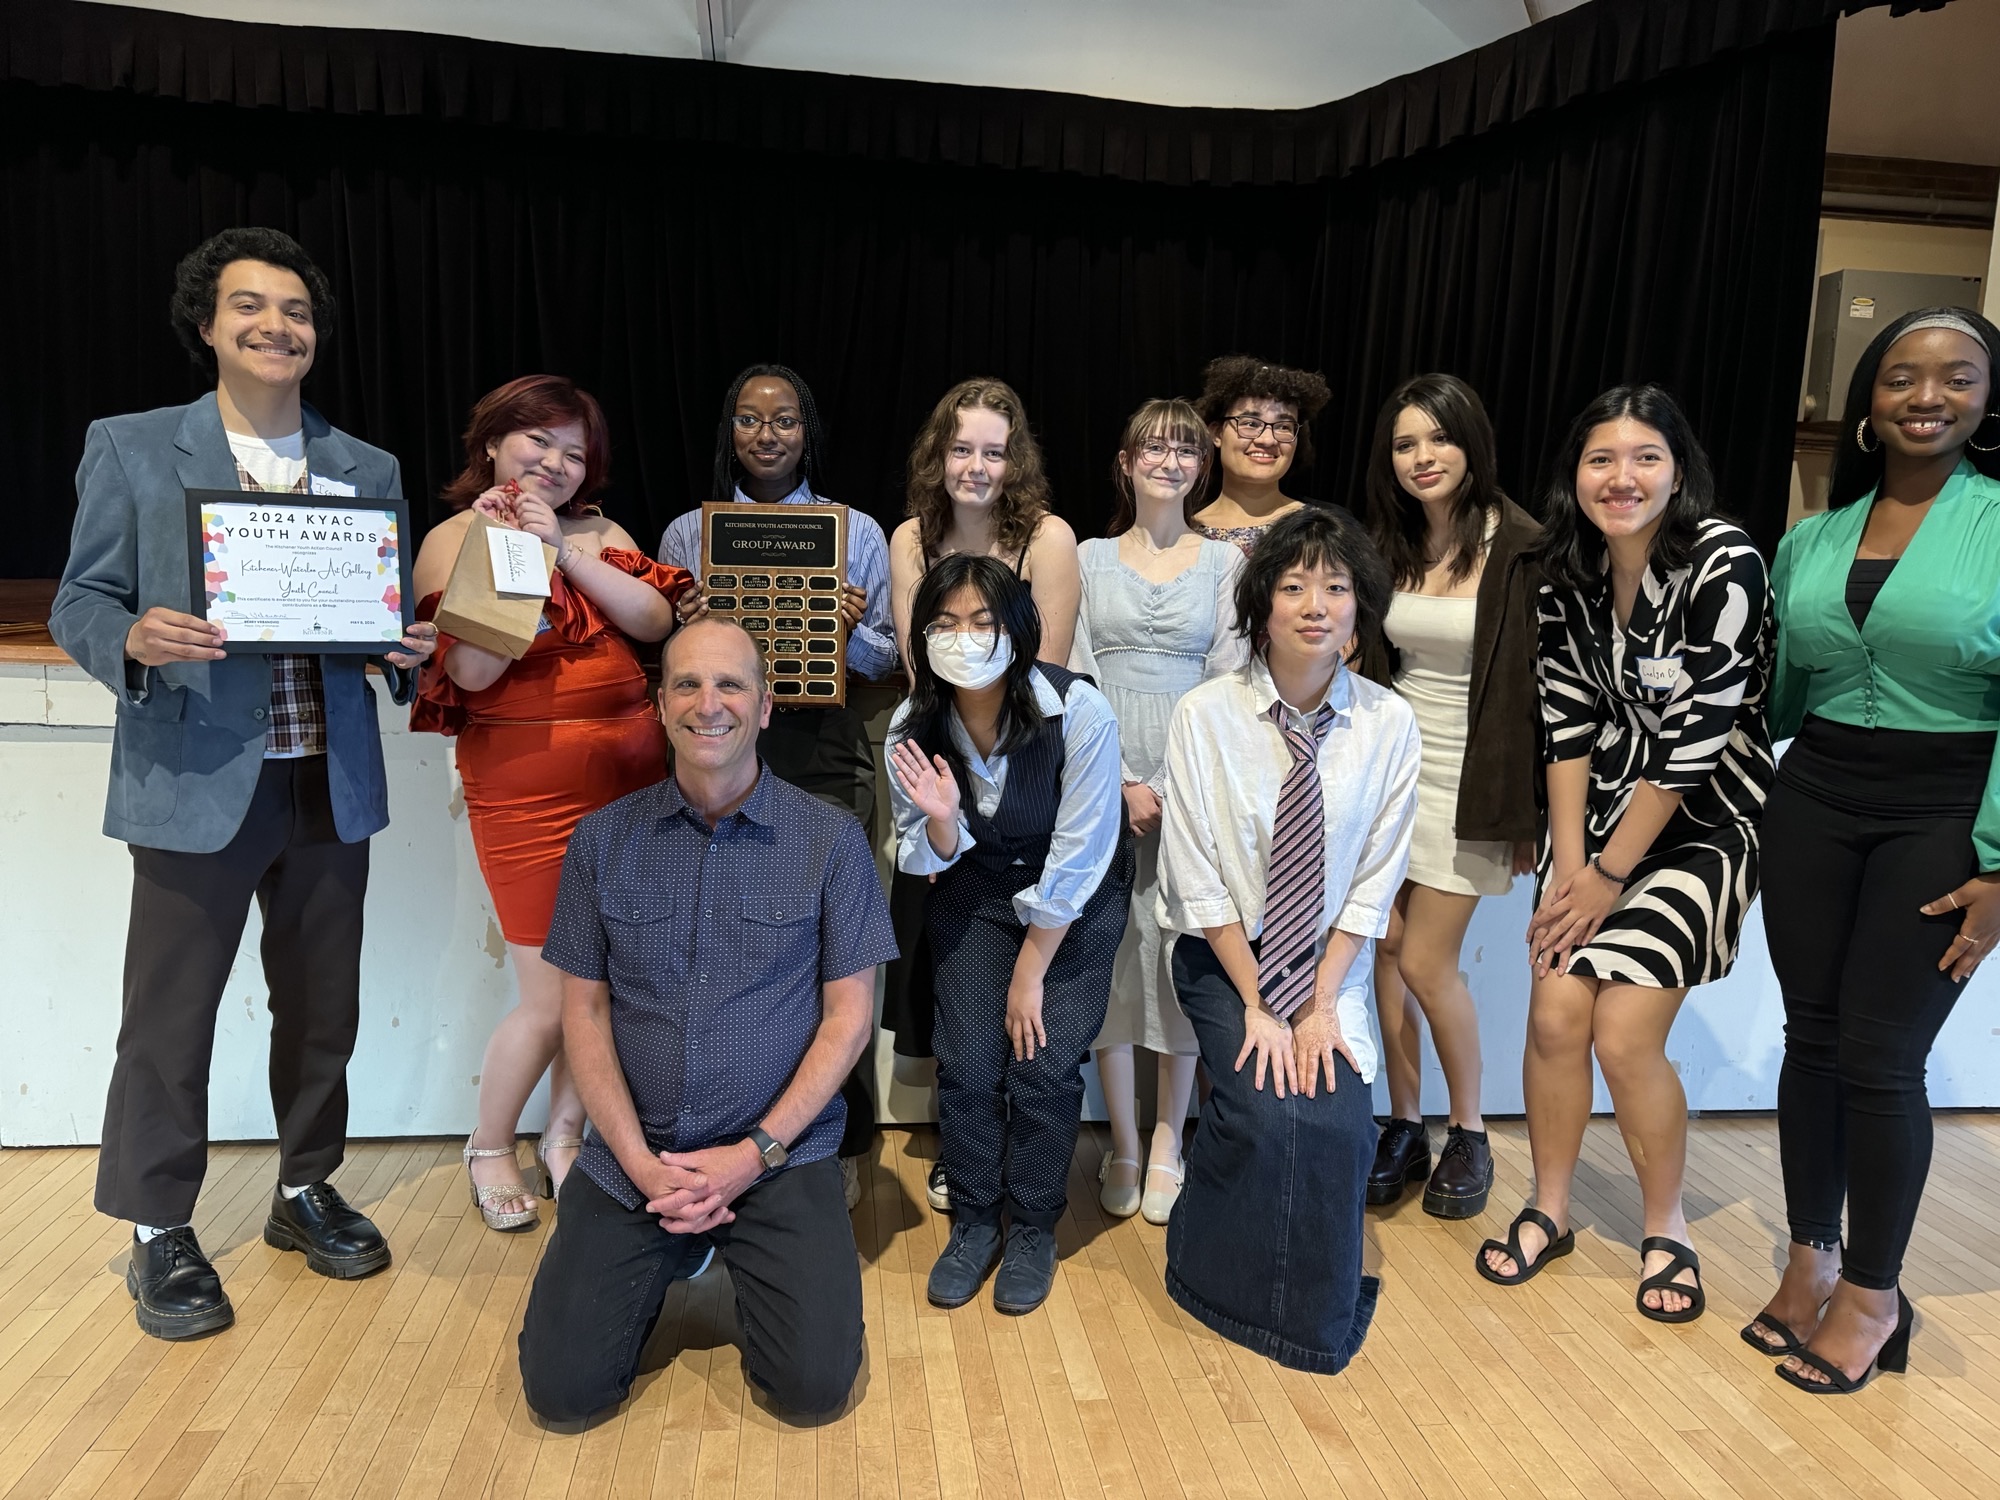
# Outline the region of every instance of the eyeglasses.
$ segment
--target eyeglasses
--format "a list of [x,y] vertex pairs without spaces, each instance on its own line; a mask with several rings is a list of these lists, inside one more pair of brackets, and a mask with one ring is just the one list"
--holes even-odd
[[1268,429],[1279,445],[1288,445],[1295,441],[1299,430],[1299,424],[1293,418],[1280,418],[1273,421],[1267,421],[1250,412],[1226,418],[1226,423],[1244,440],[1252,442]]
[[1170,454],[1185,467],[1199,466],[1203,458],[1202,449],[1186,444],[1171,444],[1158,440],[1146,440],[1139,449],[1140,460],[1148,467],[1159,467],[1165,463]]
[[963,624],[940,621],[935,621],[923,628],[922,634],[927,639],[938,639],[961,634],[996,634],[995,625],[973,623]]
[[762,428],[767,426],[780,435],[788,436],[799,430],[802,424],[799,418],[789,413],[766,419],[747,413],[738,413],[731,418],[732,425],[737,432],[747,436],[755,434]]

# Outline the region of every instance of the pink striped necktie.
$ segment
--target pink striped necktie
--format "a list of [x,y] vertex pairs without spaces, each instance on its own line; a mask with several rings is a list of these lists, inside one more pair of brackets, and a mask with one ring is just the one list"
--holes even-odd
[[1331,707],[1323,704],[1313,717],[1310,734],[1295,725],[1281,700],[1273,704],[1268,714],[1283,736],[1292,760],[1279,796],[1274,825],[1259,950],[1259,992],[1265,1004],[1279,1019],[1286,1019],[1311,996],[1315,969],[1314,952],[1324,921],[1325,889],[1323,795],[1316,751],[1335,715]]

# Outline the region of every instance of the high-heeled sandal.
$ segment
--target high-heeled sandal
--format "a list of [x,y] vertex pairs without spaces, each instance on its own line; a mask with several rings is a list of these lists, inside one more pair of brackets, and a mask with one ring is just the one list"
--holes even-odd
[[[1554,1220],[1536,1208],[1527,1207],[1511,1222],[1505,1243],[1490,1239],[1483,1242],[1476,1256],[1475,1267],[1485,1279],[1503,1286],[1518,1286],[1533,1278],[1552,1260],[1568,1255],[1575,1249],[1574,1230],[1565,1230],[1558,1236]],[[1525,1222],[1542,1230],[1548,1242],[1531,1264],[1520,1242],[1520,1229]],[[1488,1262],[1487,1251],[1497,1250],[1513,1260],[1517,1268],[1515,1275],[1509,1276],[1494,1269]]]
[[[1798,1353],[1804,1348],[1806,1340],[1801,1338],[1785,1323],[1770,1314],[1767,1308],[1739,1330],[1739,1337],[1761,1354],[1780,1359]],[[1845,1248],[1840,1240],[1826,1242],[1799,1240],[1794,1243],[1825,1253],[1837,1252]],[[1780,1337],[1783,1343],[1775,1346],[1757,1336],[1756,1330],[1759,1325]],[[1823,1318],[1828,1299],[1822,1299],[1818,1315]]]
[[487,1227],[498,1232],[516,1233],[535,1227],[539,1221],[538,1210],[532,1206],[510,1210],[496,1209],[493,1205],[498,1202],[527,1199],[535,1196],[526,1183],[482,1185],[472,1178],[473,1160],[506,1157],[518,1160],[514,1144],[504,1148],[475,1148],[469,1140],[462,1152],[473,1202]]
[[1794,1351],[1794,1357],[1826,1377],[1826,1383],[1811,1380],[1781,1364],[1775,1367],[1776,1373],[1789,1384],[1813,1394],[1852,1393],[1861,1389],[1876,1372],[1901,1373],[1906,1371],[1909,1345],[1913,1328],[1914,1310],[1907,1297],[1898,1289],[1898,1321],[1895,1329],[1859,1378],[1851,1378],[1825,1358],[1804,1347]]
[[[1168,1224],[1174,1204],[1180,1195],[1185,1180],[1185,1160],[1175,1164],[1151,1163],[1147,1166],[1144,1180],[1145,1186],[1139,1211],[1146,1222],[1156,1225]],[[1156,1172],[1171,1179],[1172,1188],[1156,1191],[1151,1185],[1151,1175]]]
[[544,1135],[537,1140],[534,1155],[542,1176],[546,1196],[552,1203],[559,1202],[559,1186],[556,1182],[547,1159],[547,1151],[554,1149],[575,1149],[580,1152],[584,1144],[583,1138],[574,1136],[552,1137]]
[[1098,1175],[1100,1185],[1099,1201],[1105,1212],[1119,1218],[1128,1218],[1138,1211],[1141,1205],[1140,1187],[1136,1182],[1129,1187],[1114,1188],[1109,1181],[1109,1173],[1114,1166],[1123,1165],[1138,1169],[1141,1165],[1136,1159],[1118,1158],[1108,1151],[1103,1155]]
[[[1635,1305],[1642,1315],[1654,1321],[1671,1324],[1689,1323],[1700,1317],[1705,1309],[1705,1293],[1700,1283],[1700,1264],[1698,1256],[1690,1247],[1665,1236],[1647,1236],[1641,1243],[1642,1266],[1645,1255],[1655,1252],[1669,1253],[1672,1258],[1667,1266],[1650,1276],[1642,1278],[1635,1295]],[[1649,1307],[1644,1300],[1647,1291],[1674,1292],[1688,1300],[1688,1306],[1676,1311]],[[1697,1280],[1691,1285],[1673,1280],[1682,1270],[1692,1270]]]

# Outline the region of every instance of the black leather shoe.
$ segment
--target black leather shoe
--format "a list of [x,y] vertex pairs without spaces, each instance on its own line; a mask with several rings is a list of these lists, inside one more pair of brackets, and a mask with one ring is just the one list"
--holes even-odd
[[1450,1125],[1437,1165],[1425,1187],[1422,1207],[1427,1214],[1446,1219],[1465,1219],[1483,1213],[1494,1178],[1494,1165],[1486,1132],[1472,1133],[1457,1125]]
[[286,1198],[281,1189],[274,1189],[270,1213],[263,1231],[264,1242],[277,1249],[303,1251],[310,1270],[334,1279],[357,1279],[374,1273],[390,1265],[391,1253],[382,1235],[369,1219],[351,1207],[328,1182],[311,1185],[295,1197]]
[[135,1317],[143,1332],[164,1340],[188,1340],[228,1328],[234,1321],[233,1309],[219,1277],[200,1248],[192,1227],[172,1228],[143,1243],[134,1235],[126,1279],[127,1289],[135,1300]]
[[1401,1196],[1406,1183],[1422,1181],[1430,1175],[1431,1161],[1426,1127],[1421,1120],[1413,1121],[1392,1117],[1381,1130],[1374,1162],[1367,1179],[1366,1202],[1372,1206],[1395,1203]]

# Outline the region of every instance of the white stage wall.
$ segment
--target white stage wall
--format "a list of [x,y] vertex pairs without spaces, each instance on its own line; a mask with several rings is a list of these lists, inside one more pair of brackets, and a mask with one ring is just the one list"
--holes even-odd
[[[95,1144],[119,1017],[120,969],[131,873],[126,849],[98,833],[109,753],[111,696],[74,666],[0,665],[0,995],[0,1145]],[[447,741],[394,728],[384,735],[394,822],[374,840],[363,965],[363,1023],[350,1078],[354,1136],[462,1135],[471,1128],[484,1039],[513,1000],[503,947],[472,853]],[[1783,1010],[1754,914],[1734,974],[1692,995],[1669,1042],[1694,1110],[1762,1110],[1774,1107]],[[1529,914],[1529,882],[1522,880],[1510,897],[1483,902],[1466,941],[1467,973],[1483,1019],[1488,1113],[1520,1112],[1520,1063],[1528,986],[1522,937]],[[267,1019],[254,911],[220,1011],[211,1096],[211,1133],[217,1139],[270,1139],[274,1128],[265,1082]],[[1969,984],[1931,1059],[1931,1094],[1937,1107],[2000,1107],[2000,965],[1990,965]],[[893,1065],[886,1034],[877,1045],[878,1092],[887,1123],[933,1119],[926,1065]],[[1434,1058],[1426,1062],[1425,1109],[1446,1107]],[[881,694],[872,719],[879,738],[890,700]],[[542,1105],[535,1102],[524,1128],[535,1129]],[[384,723],[403,718],[384,698]],[[1088,1105],[1101,1117],[1094,1081]]]

